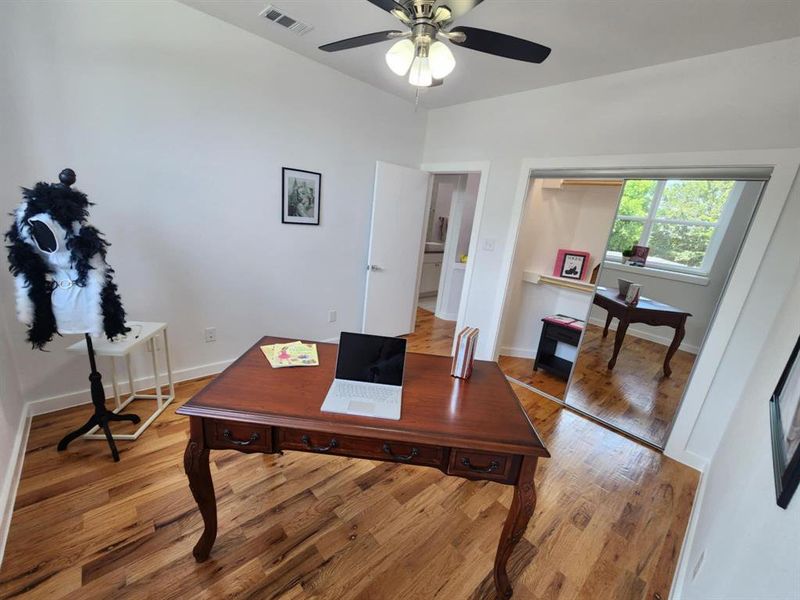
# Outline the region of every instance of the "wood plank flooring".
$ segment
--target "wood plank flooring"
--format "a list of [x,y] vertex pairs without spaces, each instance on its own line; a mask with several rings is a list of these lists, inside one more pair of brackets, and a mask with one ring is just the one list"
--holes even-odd
[[[213,450],[211,455],[219,512],[219,535],[210,561],[197,565],[190,552],[203,526],[182,471],[182,456],[187,437],[187,419],[176,414],[174,409],[208,383],[208,379],[178,384],[178,399],[137,442],[119,442],[122,462],[112,463],[104,442],[78,440],[63,454],[54,447],[64,433],[84,421],[88,407],[78,407],[34,418],[5,556],[0,572],[0,598],[94,599],[117,598],[238,598],[294,600],[475,600],[495,598],[490,576],[495,548],[513,491],[508,486],[450,478],[433,469],[301,453],[265,456]],[[517,386],[516,391],[554,458],[541,461],[536,480],[539,496],[536,513],[509,563],[516,599],[537,600],[666,598],[696,489],[697,473]],[[431,338],[436,322],[430,320],[410,337],[410,349],[449,352],[449,340]]]
[[613,351],[614,335],[612,330],[605,340],[602,336],[602,328],[589,323],[573,373],[571,384],[568,391],[566,382],[542,370],[533,372],[533,359],[499,356],[498,363],[506,375],[563,400],[568,404],[660,447],[665,445],[672,421],[679,405],[695,359],[693,354],[679,350],[671,360],[672,376],[665,379],[662,369],[666,346],[627,334],[615,367],[611,372],[606,365]]
[[506,376],[511,377],[521,382],[531,386],[547,394],[563,400],[566,392],[567,382],[543,369],[533,371],[534,359],[506,356],[502,355],[498,357],[498,364]]
[[626,336],[613,371],[607,370],[607,363],[613,353],[614,332],[610,331],[606,338],[602,338],[602,327],[589,324],[587,328],[567,395],[567,403],[621,429],[661,447],[665,445],[674,416],[677,410],[694,363],[695,355],[679,349],[671,360],[672,376],[665,378],[662,369],[667,348],[660,344],[630,335]]

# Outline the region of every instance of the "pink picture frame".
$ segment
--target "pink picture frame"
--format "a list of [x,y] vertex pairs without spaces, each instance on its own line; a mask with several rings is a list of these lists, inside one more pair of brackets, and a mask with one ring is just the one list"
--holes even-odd
[[590,253],[586,252],[566,249],[559,249],[554,267],[553,276],[563,278],[578,280],[584,280],[589,270],[590,260]]

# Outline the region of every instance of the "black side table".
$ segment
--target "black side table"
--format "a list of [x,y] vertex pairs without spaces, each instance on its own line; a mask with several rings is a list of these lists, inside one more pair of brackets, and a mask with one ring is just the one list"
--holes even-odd
[[543,326],[535,359],[533,370],[537,371],[540,367],[566,381],[568,380],[573,366],[573,362],[555,355],[558,341],[577,347],[579,343],[585,323],[581,320],[561,314],[550,317],[546,317],[542,319]]

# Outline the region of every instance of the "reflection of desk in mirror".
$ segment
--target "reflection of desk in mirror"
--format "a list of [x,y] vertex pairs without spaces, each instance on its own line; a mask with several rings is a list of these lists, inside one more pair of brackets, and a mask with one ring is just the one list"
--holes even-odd
[[619,296],[619,289],[598,287],[593,300],[594,304],[606,310],[608,314],[603,333],[603,337],[607,336],[612,319],[616,317],[619,321],[616,333],[613,353],[608,365],[608,369],[613,369],[628,327],[632,323],[641,323],[654,326],[667,326],[675,329],[675,334],[666,354],[663,368],[665,376],[669,377],[672,372],[669,364],[671,359],[677,350],[685,334],[685,321],[691,314],[682,309],[646,298],[641,297],[636,305],[631,305],[625,302],[624,298]]

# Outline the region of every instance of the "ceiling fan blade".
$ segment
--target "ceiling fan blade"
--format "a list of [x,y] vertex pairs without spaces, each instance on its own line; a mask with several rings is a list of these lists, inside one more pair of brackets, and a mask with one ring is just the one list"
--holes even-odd
[[465,39],[461,42],[451,38],[451,42],[459,46],[502,57],[533,63],[541,63],[549,56],[551,48],[527,40],[496,32],[470,27],[455,27],[448,33],[464,33]]
[[394,10],[399,10],[408,15],[408,11],[404,5],[394,0],[366,0],[376,6],[388,12],[392,12]]
[[333,52],[350,49],[394,39],[403,35],[404,32],[396,31],[384,31],[367,34],[346,39],[326,44],[319,47],[320,50],[327,52]]
[[438,3],[436,8],[445,7],[450,11],[451,15],[449,19],[450,21],[455,20],[463,16],[470,11],[483,2],[483,0],[445,0]]

